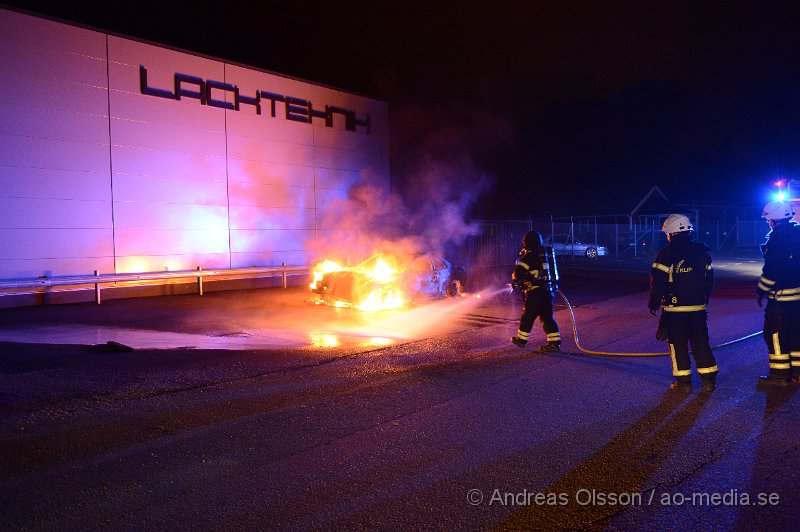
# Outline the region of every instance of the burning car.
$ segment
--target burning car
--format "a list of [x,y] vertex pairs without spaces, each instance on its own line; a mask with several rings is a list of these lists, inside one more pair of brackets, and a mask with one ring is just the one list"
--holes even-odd
[[326,261],[318,265],[314,270],[314,278],[310,286],[313,292],[318,295],[318,302],[336,306],[355,307],[364,310],[378,310],[405,307],[413,300],[456,296],[461,295],[466,281],[466,271],[461,267],[454,267],[448,260],[429,254],[419,256],[404,266],[399,265],[391,256],[377,254],[352,267],[344,267],[332,261]]
[[459,266],[453,266],[448,260],[432,255],[423,255],[414,259],[407,268],[405,276],[406,285],[413,298],[431,298],[452,297],[462,295],[464,286],[466,282],[466,272],[464,268]]

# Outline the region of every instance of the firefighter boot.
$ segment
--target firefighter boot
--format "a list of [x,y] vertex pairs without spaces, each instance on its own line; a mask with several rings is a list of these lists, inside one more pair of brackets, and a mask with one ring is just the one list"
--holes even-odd
[[539,351],[543,353],[556,352],[560,351],[560,342],[548,342],[550,343],[544,345],[540,347]]
[[522,348],[526,345],[527,341],[520,338],[516,336],[512,336],[514,337],[511,337],[511,342],[515,345],[521,348]]
[[703,392],[709,393],[714,391],[715,389],[715,379],[703,379],[702,382],[702,388]]

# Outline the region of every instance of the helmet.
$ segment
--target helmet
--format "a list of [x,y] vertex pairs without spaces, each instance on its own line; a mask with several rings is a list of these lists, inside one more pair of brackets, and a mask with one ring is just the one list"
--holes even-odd
[[682,232],[693,231],[693,227],[688,217],[680,214],[673,214],[665,219],[662,227],[662,231],[667,234],[677,233]]
[[795,214],[791,204],[783,201],[773,201],[766,204],[763,209],[762,218],[770,220],[779,220],[792,218]]
[[527,249],[532,249],[535,247],[542,246],[543,242],[542,237],[540,233],[536,231],[529,231],[523,236],[522,241],[523,246]]

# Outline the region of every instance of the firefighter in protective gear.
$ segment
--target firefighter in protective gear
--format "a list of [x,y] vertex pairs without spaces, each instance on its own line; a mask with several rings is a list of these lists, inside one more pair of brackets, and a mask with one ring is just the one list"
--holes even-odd
[[763,331],[764,338],[769,352],[769,374],[759,378],[761,383],[784,386],[792,381],[796,383],[800,381],[800,225],[792,221],[794,211],[788,202],[774,201],[765,205],[762,216],[768,223],[771,229],[766,243],[762,248],[764,259],[763,269],[756,290],[758,305],[763,306],[763,300],[767,299]]
[[553,303],[554,293],[557,289],[558,274],[554,254],[552,248],[543,246],[541,234],[536,231],[529,231],[522,239],[523,248],[519,252],[515,268],[512,274],[512,283],[523,292],[524,300],[523,311],[521,316],[517,335],[511,338],[512,343],[523,348],[529,339],[534,322],[537,316],[541,321],[548,343],[540,347],[539,352],[559,352],[561,339],[558,326],[553,316]]
[[648,307],[653,316],[661,308],[672,361],[673,375],[675,379],[671,387],[686,392],[691,392],[691,362],[689,356],[690,343],[697,371],[700,376],[704,391],[714,391],[718,368],[710,347],[707,320],[707,308],[714,282],[714,274],[707,246],[691,239],[692,224],[686,216],[674,213],[666,219],[662,228],[670,244],[660,250],[651,268]]

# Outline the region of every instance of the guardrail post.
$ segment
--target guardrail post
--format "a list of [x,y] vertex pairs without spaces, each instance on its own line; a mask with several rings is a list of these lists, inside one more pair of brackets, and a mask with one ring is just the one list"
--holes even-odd
[[284,289],[287,288],[287,274],[285,269],[286,263],[282,261],[281,265],[283,269],[284,268],[282,271],[282,286]]
[[[198,276],[197,279],[197,292],[199,296],[203,296],[203,280],[202,276]],[[202,270],[202,266],[197,266],[197,270],[200,271]]]
[[[101,304],[101,300],[100,287],[99,281],[94,284],[95,294],[95,299],[97,305]],[[94,270],[94,275],[99,278],[99,270]]]

